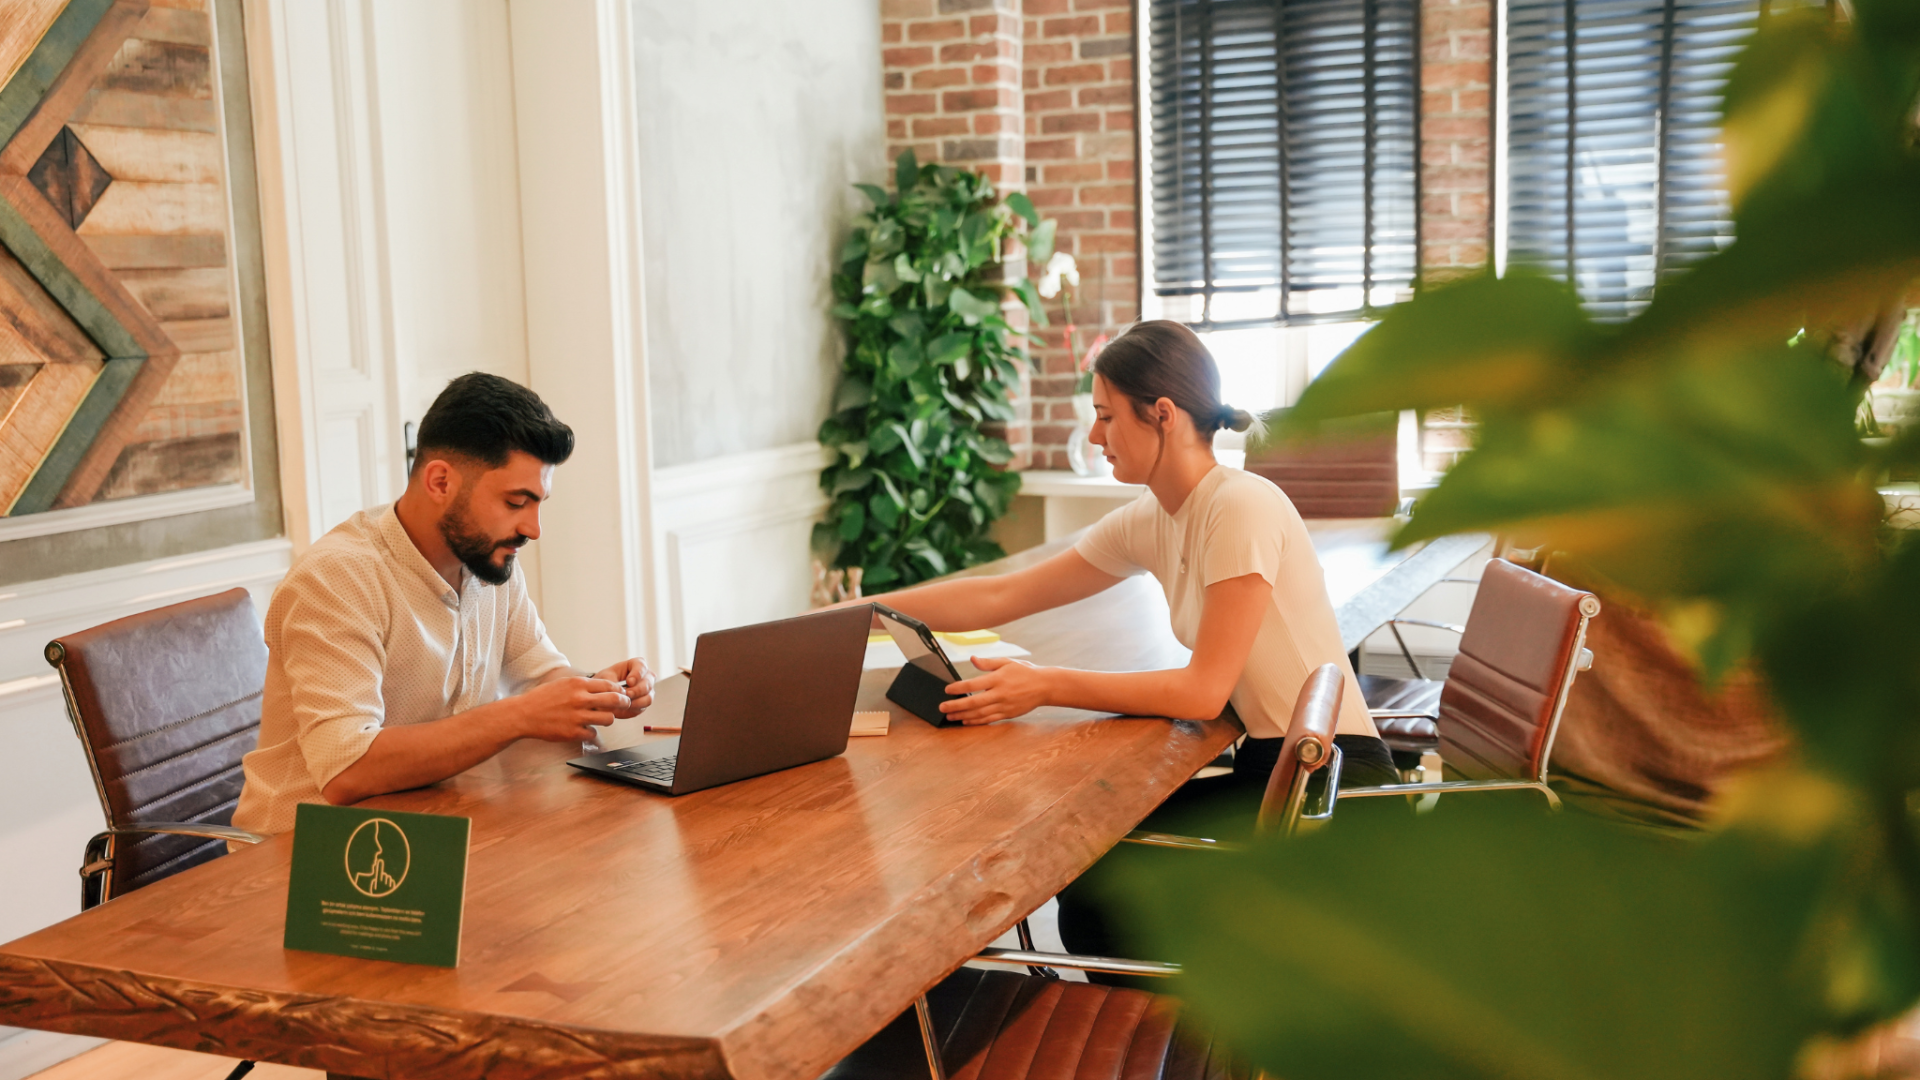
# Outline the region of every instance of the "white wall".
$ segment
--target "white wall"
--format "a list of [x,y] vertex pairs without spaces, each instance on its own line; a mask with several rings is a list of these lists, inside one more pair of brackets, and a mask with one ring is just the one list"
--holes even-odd
[[871,0],[730,0],[726,3],[632,0],[644,217],[652,435],[657,466],[665,467],[810,441],[826,413],[843,345],[831,316],[830,273],[852,217],[867,205],[851,183],[886,183],[878,5]]
[[855,182],[887,183],[878,8],[871,0],[741,0],[723,4],[631,0],[642,206],[653,517],[662,628],[656,659],[663,665],[691,663],[696,636],[706,631],[805,611],[811,591],[810,529],[827,505],[816,480],[826,460],[813,437],[828,408],[845,345],[830,309],[830,277],[838,248],[866,200],[850,187]]
[[447,380],[477,369],[525,383],[528,377],[511,51],[507,0],[408,0],[371,7],[372,49],[376,59],[379,123],[398,412],[401,421],[418,421]]

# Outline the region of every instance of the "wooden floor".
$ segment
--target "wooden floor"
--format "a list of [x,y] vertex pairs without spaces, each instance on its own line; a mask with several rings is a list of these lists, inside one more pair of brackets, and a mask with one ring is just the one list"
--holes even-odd
[[[112,1042],[33,1075],[33,1080],[223,1080],[239,1062],[229,1058],[127,1042]],[[325,1080],[325,1072],[274,1064],[259,1064],[247,1075],[247,1080]]]

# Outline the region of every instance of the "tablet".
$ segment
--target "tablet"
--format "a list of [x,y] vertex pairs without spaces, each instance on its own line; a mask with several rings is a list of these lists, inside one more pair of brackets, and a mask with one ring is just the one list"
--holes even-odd
[[876,602],[872,606],[874,613],[907,660],[887,692],[887,697],[914,715],[938,727],[958,724],[939,710],[940,702],[965,695],[948,695],[945,686],[963,679],[931,630],[917,619]]

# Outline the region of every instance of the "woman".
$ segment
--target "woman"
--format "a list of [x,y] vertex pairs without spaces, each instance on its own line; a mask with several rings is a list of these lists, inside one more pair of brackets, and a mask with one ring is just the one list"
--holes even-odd
[[[943,703],[946,714],[971,725],[1015,717],[1045,705],[1182,718],[1213,718],[1230,703],[1247,731],[1230,776],[1189,782],[1149,822],[1202,815],[1250,827],[1285,735],[1295,698],[1310,672],[1331,661],[1348,679],[1335,739],[1343,754],[1343,782],[1360,785],[1398,782],[1389,751],[1380,740],[1352,674],[1310,536],[1288,498],[1267,480],[1215,462],[1212,436],[1223,426],[1244,432],[1253,418],[1220,402],[1218,366],[1196,335],[1178,322],[1139,322],[1105,347],[1094,365],[1095,422],[1090,437],[1113,465],[1116,480],[1148,486],[1141,498],[1101,519],[1072,548],[1021,572],[935,583],[886,595],[884,602],[939,629],[958,630],[999,624],[1091,596],[1138,572],[1153,573],[1166,595],[1175,637],[1193,652],[1187,667],[1119,674],[1046,667],[1001,657],[974,660],[983,674],[949,686],[949,693],[971,695]],[[1078,887],[1062,897],[1062,934],[1073,951],[1113,956],[1120,947],[1106,937],[1097,908],[1082,901]]]

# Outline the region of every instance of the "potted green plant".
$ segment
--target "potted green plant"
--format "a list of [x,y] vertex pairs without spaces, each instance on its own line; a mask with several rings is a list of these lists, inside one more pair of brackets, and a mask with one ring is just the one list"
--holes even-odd
[[815,550],[833,571],[861,568],[860,585],[880,593],[1002,556],[1003,550],[988,536],[992,522],[1004,515],[1021,482],[1008,445],[993,428],[1015,419],[1012,400],[1026,356],[1019,332],[1002,315],[1003,298],[1018,297],[1035,325],[1048,324],[1032,282],[1007,276],[1009,248],[1024,241],[1028,256],[1043,263],[1051,254],[1054,221],[1042,219],[1024,194],[1000,197],[991,181],[977,173],[939,164],[920,165],[910,149],[896,159],[894,192],[869,184],[856,185],[872,203],[841,248],[833,280],[834,314],[845,326],[848,345],[830,416],[820,425],[819,440],[833,454],[820,483],[833,501],[813,535]]

